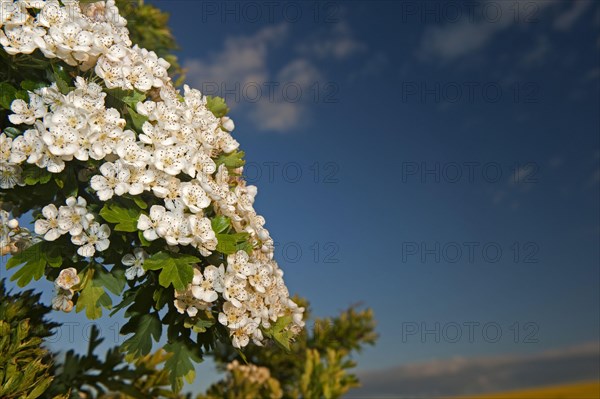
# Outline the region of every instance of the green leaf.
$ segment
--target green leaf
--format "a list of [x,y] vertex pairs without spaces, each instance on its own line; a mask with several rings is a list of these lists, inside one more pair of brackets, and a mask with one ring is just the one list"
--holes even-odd
[[138,231],[138,237],[140,241],[142,247],[149,247],[151,244],[151,242],[146,239],[143,235],[143,233],[142,231]]
[[184,290],[193,278],[193,265],[201,261],[198,258],[190,255],[184,255],[162,251],[146,259],[143,266],[147,270],[161,270],[159,277],[159,284],[166,288],[171,285],[177,290]]
[[182,264],[180,265],[174,262],[169,262],[163,267],[159,277],[159,284],[164,287],[171,285],[177,290],[184,290],[193,278],[193,268],[191,264]]
[[157,310],[161,310],[168,302],[172,301],[173,295],[173,290],[171,289],[161,287],[157,287],[153,294],[153,298],[155,302],[154,308]]
[[217,167],[223,164],[228,168],[233,169],[240,167],[245,165],[245,160],[243,159],[245,152],[236,150],[229,154],[221,154],[215,161]]
[[48,183],[52,179],[52,174],[45,169],[41,169],[37,167],[33,166],[27,166],[23,171],[22,176],[26,185],[34,185],[39,183],[42,184]]
[[264,331],[265,335],[273,339],[275,343],[283,349],[289,352],[290,350],[290,342],[293,337],[293,333],[289,330],[283,331],[292,321],[292,315],[289,315],[278,318],[277,320],[270,328]]
[[228,255],[233,254],[239,250],[246,250],[249,244],[247,243],[248,233],[238,233],[234,234],[216,234],[217,241],[218,241],[217,245],[216,250],[224,254]]
[[142,93],[135,90],[110,89],[108,92],[110,96],[136,110],[136,107],[139,102],[143,102],[146,98],[145,94]]
[[143,102],[146,99],[146,95],[142,93],[135,90],[128,92],[121,100],[126,104],[130,106],[131,108],[136,109],[136,107],[139,102]]
[[86,283],[79,295],[76,306],[76,312],[78,313],[85,309],[87,317],[92,320],[100,318],[102,315],[102,307],[109,309],[111,308],[112,304],[110,297],[106,294],[105,289],[98,277],[98,273],[95,273],[94,269],[90,269]]
[[71,90],[70,84],[72,80],[68,73],[63,66],[56,64],[52,63],[53,77],[56,83],[59,90],[62,94],[68,94]]
[[132,317],[123,327],[121,330],[121,334],[126,334],[133,333],[133,335],[124,342],[122,346],[125,351],[129,353],[130,357],[137,358],[147,355],[152,350],[152,336],[155,342],[159,340],[162,332],[162,325],[156,314],[143,314]]
[[102,218],[107,222],[117,224],[113,230],[123,232],[133,232],[137,231],[137,221],[140,214],[140,210],[129,208],[125,208],[113,203],[114,204],[105,204],[99,213]]
[[11,282],[16,280],[19,287],[23,287],[30,283],[31,279],[39,280],[44,274],[46,262],[42,247],[43,242],[40,242],[11,257],[6,264],[7,271],[19,265],[24,265],[11,278]]
[[14,139],[15,138],[20,135],[21,135],[21,131],[18,129],[14,127],[6,127],[3,131],[6,135]]
[[17,280],[17,285],[20,287],[25,287],[33,279],[37,281],[44,275],[45,268],[46,264],[45,260],[40,258],[28,262],[11,277],[11,281]]
[[12,102],[16,97],[17,89],[10,84],[3,81],[0,85],[0,106],[8,111]]
[[184,327],[189,328],[191,328],[194,332],[199,333],[207,332],[205,331],[216,323],[215,322],[214,318],[208,320],[197,317],[196,317],[190,321],[188,321],[184,322]]
[[30,80],[25,80],[20,83],[20,87],[25,90],[29,91],[33,91],[40,88],[48,86],[47,85],[47,84],[43,82],[38,82]]
[[192,360],[198,363],[202,361],[202,358],[198,352],[198,349],[191,347],[184,342],[179,341],[175,341],[165,345],[164,349],[172,354],[165,363],[165,369],[170,371],[169,379],[172,387],[175,392],[179,392],[183,386],[182,378],[185,378],[188,383],[193,383],[195,376],[195,368]]
[[63,192],[67,198],[72,196],[77,198],[78,192],[78,181],[75,172],[72,168],[68,168],[61,176],[63,178],[64,182]]
[[107,289],[115,295],[120,296],[126,284],[126,280],[124,270],[117,268],[113,268],[109,273],[104,267],[100,267],[102,268],[97,269],[97,277],[99,282]]
[[43,243],[43,251],[44,257],[47,263],[50,267],[57,268],[61,266],[63,260],[62,258],[61,247],[48,243]]
[[138,207],[144,210],[148,208],[148,206],[146,202],[139,196],[131,196],[132,199]]
[[16,99],[20,99],[26,102],[27,104],[29,101],[29,96],[26,90],[18,90],[15,94]]
[[144,124],[148,119],[146,116],[140,114],[135,111],[130,107],[127,107],[127,111],[129,114],[133,123],[134,128],[141,132]]
[[230,218],[220,215],[212,219],[211,222],[212,227],[213,231],[217,234],[222,233],[227,230],[230,226]]
[[226,104],[224,99],[220,97],[216,96],[206,96],[207,101],[206,106],[218,119],[226,115],[230,111]]

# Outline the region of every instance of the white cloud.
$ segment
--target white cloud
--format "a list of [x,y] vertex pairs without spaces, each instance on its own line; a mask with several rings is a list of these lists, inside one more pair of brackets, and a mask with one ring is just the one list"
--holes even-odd
[[253,35],[228,38],[220,52],[210,55],[206,60],[198,59],[190,59],[184,63],[188,78],[193,86],[202,89],[208,94],[219,94],[224,96],[229,106],[246,114],[258,130],[265,131],[287,132],[300,126],[307,118],[308,111],[309,87],[321,78],[320,72],[308,59],[300,58],[291,61],[274,74],[269,69],[268,58],[272,49],[286,43],[289,31],[289,25],[281,24],[276,26],[263,28]]
[[328,58],[332,58],[338,60],[344,60],[352,56],[366,52],[367,48],[366,44],[355,38],[348,24],[344,21],[340,21],[334,24],[330,30],[318,32],[314,34],[304,43],[298,46],[298,50],[303,54],[323,59]]
[[275,26],[263,28],[255,34],[248,37],[244,36],[232,37],[226,39],[223,50],[209,56],[207,60],[195,59],[188,60],[183,64],[187,71],[187,77],[192,86],[211,93],[215,90],[221,91],[234,90],[236,95],[227,96],[228,105],[234,109],[242,99],[243,89],[254,84],[263,85],[268,79],[267,58],[269,49],[282,43],[287,37],[289,26],[282,24]]
[[[310,104],[329,82],[317,66],[329,60],[343,60],[367,51],[367,45],[355,38],[348,24],[341,20],[335,24],[327,25],[324,29],[305,37],[298,38],[291,35],[291,25],[283,24],[263,28],[252,35],[231,37],[225,41],[222,49],[205,57],[185,60],[183,64],[187,71],[187,76],[191,85],[210,95],[221,95],[235,112],[246,116],[258,131],[289,132],[311,122],[311,109]],[[274,50],[280,50],[284,48],[296,52],[296,56],[280,68],[273,70],[270,61]],[[364,68],[367,74],[380,69],[388,62],[385,55],[366,58]]]
[[[459,58],[477,51],[483,48],[499,33],[519,22],[526,23],[515,16],[514,2],[506,1],[492,2],[494,7],[499,9],[498,16],[475,19],[467,12],[456,23],[450,23],[440,26],[433,26],[426,29],[423,35],[417,55],[423,60],[430,60],[453,61]],[[542,0],[535,2],[536,18],[542,9],[554,3]]]
[[554,23],[554,27],[559,30],[569,30],[577,20],[586,10],[589,7],[594,3],[590,0],[573,0],[571,8],[567,11],[561,14],[555,19]]

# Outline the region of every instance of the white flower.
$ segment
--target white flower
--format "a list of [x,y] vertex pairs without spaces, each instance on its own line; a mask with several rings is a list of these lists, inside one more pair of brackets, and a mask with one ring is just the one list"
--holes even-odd
[[190,232],[193,238],[193,243],[199,250],[203,256],[209,256],[213,250],[215,250],[218,243],[215,232],[213,231],[210,219],[197,216],[199,215],[189,215],[188,220]]
[[0,189],[10,189],[21,183],[21,176],[22,170],[20,166],[15,164],[0,161]]
[[100,168],[101,175],[96,175],[91,178],[90,183],[91,188],[95,190],[100,200],[106,201],[112,198],[114,194],[121,196],[130,190],[130,170],[119,160],[114,163],[106,162]]
[[224,284],[223,297],[237,307],[243,307],[242,303],[248,300],[250,296],[248,289],[249,287],[246,279],[239,279],[236,275],[230,274],[226,274],[224,280]]
[[68,126],[60,125],[62,126],[51,127],[50,130],[42,133],[42,138],[44,142],[48,147],[48,149],[52,155],[65,158],[63,160],[70,160],[79,149],[80,136],[77,130]]
[[225,302],[223,305],[222,312],[219,313],[218,317],[218,321],[223,325],[232,329],[237,329],[242,327],[248,322],[248,318],[246,310],[242,307],[238,307],[234,306],[231,302]]
[[183,183],[181,186],[181,196],[184,203],[189,208],[192,213],[197,213],[208,207],[211,203],[210,199],[206,194],[202,187],[198,184],[190,183]]
[[14,114],[9,115],[10,122],[16,125],[23,124],[33,125],[37,119],[44,117],[47,111],[41,97],[30,92],[30,104],[27,104],[23,99],[16,99],[11,104],[11,110]]
[[128,280],[132,280],[145,274],[145,271],[143,267],[143,263],[148,257],[147,253],[141,248],[134,248],[134,254],[126,254],[122,259],[122,264],[126,266],[131,266],[126,270],[125,275]]
[[58,223],[61,230],[69,232],[72,236],[79,236],[83,230],[88,228],[89,224],[89,220],[86,216],[88,212],[86,207],[87,203],[85,199],[81,197],[75,198],[70,196],[66,201],[66,206],[61,206],[58,215]]
[[217,169],[215,162],[208,155],[203,152],[199,152],[194,154],[191,160],[184,169],[185,173],[192,177],[196,177],[196,174],[199,173],[207,175],[212,175]]
[[124,142],[117,146],[116,150],[117,154],[121,159],[125,163],[135,168],[145,168],[150,157],[150,153],[133,142]]
[[232,339],[232,346],[236,348],[242,348],[248,345],[251,336],[256,337],[262,337],[262,332],[258,335],[254,333],[258,330],[259,323],[254,320],[247,322],[244,326],[239,328],[231,330],[230,332]]
[[[165,130],[174,132],[180,129],[181,126],[179,122],[180,121],[180,117],[176,111],[162,102],[158,102],[156,106],[155,114],[155,118],[159,126]],[[167,92],[161,89],[161,96],[164,98],[163,94]]]
[[38,130],[34,129],[29,129],[24,132],[24,134],[15,138],[12,144],[12,150],[10,154],[10,161],[14,163],[21,163],[26,160],[31,164],[38,162],[43,155],[45,145],[41,139]]
[[208,309],[210,304],[198,299],[194,298],[191,294],[190,290],[182,291],[175,291],[175,298],[174,304],[178,312],[182,314],[187,313],[191,317],[195,317],[200,309]]
[[163,218],[158,225],[157,230],[158,235],[164,239],[168,245],[189,245],[193,240],[190,229],[189,223],[183,214],[178,212],[169,211],[165,213]]
[[154,205],[150,208],[150,212],[149,216],[141,214],[138,220],[137,228],[142,231],[145,239],[149,241],[153,241],[159,238],[159,236],[157,232],[157,228],[164,218],[166,214],[166,209],[162,206]]
[[142,193],[147,190],[150,190],[150,185],[155,179],[155,174],[153,170],[148,169],[144,168],[140,169],[136,168],[130,168],[129,187],[129,194],[134,196]]
[[181,185],[181,181],[175,177],[160,171],[156,171],[156,177],[152,183],[151,187],[153,192],[157,197],[162,198],[178,198],[179,196]]
[[54,241],[66,232],[59,227],[58,216],[58,210],[54,204],[49,204],[42,209],[42,214],[45,219],[40,219],[36,220],[35,225],[35,233],[40,235],[44,234],[44,240],[49,241]]
[[239,143],[228,133],[224,131],[217,132],[218,144],[219,148],[223,150],[222,151],[226,153],[230,153],[234,151],[239,147]]
[[6,162],[10,160],[13,143],[13,140],[9,137],[4,134],[6,133],[0,133],[0,161]]
[[7,224],[8,228],[14,230],[18,228],[19,226],[19,221],[16,219],[12,219],[7,222]]
[[76,21],[63,23],[60,27],[56,26],[50,26],[49,33],[57,48],[57,56],[62,59],[70,65],[76,66],[81,62],[87,61],[89,57],[88,52],[90,51],[93,40],[93,36],[90,32],[83,30],[81,25]]
[[61,288],[65,290],[70,290],[74,286],[80,283],[80,279],[77,273],[76,269],[71,267],[66,269],[61,270],[58,277],[55,281],[56,285]]
[[59,1],[51,0],[45,3],[43,8],[38,15],[38,20],[39,24],[46,27],[62,25],[67,19],[68,15],[66,11],[58,2]]
[[77,252],[80,256],[86,257],[90,257],[94,256],[96,251],[104,251],[109,247],[110,243],[108,239],[110,232],[108,225],[101,225],[96,222],[91,224],[90,224],[88,228],[78,236],[74,236],[70,239],[75,245],[79,245]]
[[36,166],[42,168],[46,168],[49,172],[54,173],[59,173],[63,171],[65,167],[64,161],[60,157],[53,155],[46,147],[41,157],[35,162]]
[[251,286],[255,287],[255,290],[263,294],[266,293],[266,289],[271,285],[272,281],[271,277],[272,271],[271,265],[262,265],[258,266],[255,274],[248,276],[248,280]]
[[210,265],[205,268],[204,273],[197,269],[194,269],[194,276],[191,289],[193,296],[198,299],[208,302],[214,302],[218,297],[217,292],[223,292],[223,281],[224,269],[222,265],[220,268]]
[[227,272],[235,274],[239,279],[245,279],[249,276],[254,275],[257,266],[249,262],[249,258],[248,254],[244,251],[240,250],[234,254],[228,255],[227,260],[228,265],[227,268]]
[[0,30],[0,43],[8,54],[13,55],[21,53],[26,54],[30,54],[35,51],[39,42],[43,35],[43,29],[37,28],[33,26],[29,17],[25,20],[23,25],[5,26],[4,31]]
[[128,75],[128,79],[135,88],[142,91],[147,91],[151,89],[153,85],[154,81],[154,77],[152,74],[144,64],[138,64],[131,69]]
[[[174,138],[171,136],[171,132],[167,132],[159,127],[154,125],[147,121],[142,125],[143,133],[139,135],[140,141],[146,144],[157,146],[168,146],[174,144],[175,142]],[[138,107],[144,109],[142,102]]]
[[157,149],[154,154],[154,166],[158,169],[170,175],[175,176],[179,174],[185,166],[185,155],[187,151],[186,147],[180,145],[178,146],[173,146]]
[[52,300],[52,309],[58,310],[66,312],[70,312],[73,308],[74,305],[72,301],[73,291],[69,290],[64,290],[55,283],[55,287],[57,291],[56,296]]

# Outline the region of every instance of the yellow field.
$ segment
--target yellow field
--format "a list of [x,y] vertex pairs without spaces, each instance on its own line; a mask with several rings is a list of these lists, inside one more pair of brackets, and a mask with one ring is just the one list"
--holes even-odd
[[600,382],[590,382],[588,383],[582,383],[567,385],[563,385],[516,391],[512,391],[503,393],[464,397],[461,399],[600,399]]

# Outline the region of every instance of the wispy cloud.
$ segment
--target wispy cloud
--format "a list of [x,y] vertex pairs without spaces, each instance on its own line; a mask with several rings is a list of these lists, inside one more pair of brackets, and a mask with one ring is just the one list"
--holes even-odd
[[308,111],[307,103],[300,98],[306,97],[310,86],[320,78],[321,74],[309,59],[301,58],[294,59],[273,74],[269,67],[269,57],[272,50],[287,42],[290,26],[285,24],[262,28],[253,35],[232,37],[227,39],[222,50],[209,56],[206,60],[198,59],[187,60],[184,64],[189,79],[193,85],[210,94],[218,93],[224,97],[230,107],[246,114],[257,130],[264,131],[286,132],[301,126]]
[[323,59],[328,58],[333,58],[339,60],[344,60],[350,57],[367,51],[367,45],[363,42],[354,37],[352,30],[346,21],[341,20],[337,24],[331,25],[331,29],[325,30],[312,34],[305,43],[300,44],[297,49],[303,54]]
[[571,29],[574,24],[584,13],[594,2],[590,0],[576,0],[569,2],[572,4],[570,9],[562,13],[555,19],[554,23],[554,27],[559,30],[567,30]]
[[[544,9],[554,6],[559,6],[561,2],[549,0],[539,0],[537,1],[527,1],[528,12],[517,12],[515,7],[519,7],[517,3],[505,1],[487,1],[480,4],[479,9],[486,9],[486,3],[490,3],[491,8],[497,10],[497,14],[492,17],[485,17],[485,12],[480,18],[476,18],[471,14],[465,13],[458,21],[426,28],[422,37],[417,54],[422,61],[434,61],[451,62],[484,49],[492,40],[512,26],[519,24],[523,25],[532,24],[542,16]],[[581,5],[576,4],[577,10],[572,9],[568,12],[559,15],[555,22],[556,27],[569,27],[585,9],[580,10]],[[540,49],[538,41],[535,51]],[[586,1],[582,3],[592,3]]]
[[514,23],[514,19],[509,12],[510,3],[498,2],[495,5],[501,9],[499,18],[492,21],[483,19],[475,21],[467,16],[462,17],[459,21],[439,26],[433,26],[426,29],[423,35],[418,54],[422,60],[431,60],[452,61],[471,53],[477,51],[486,46],[497,33],[508,28]]
[[[190,83],[206,94],[217,94],[223,96],[231,108],[247,117],[256,130],[283,133],[293,131],[311,122],[312,108],[316,90],[322,91],[328,83],[324,66],[331,62],[337,63],[367,52],[367,45],[355,37],[348,23],[341,18],[337,23],[327,25],[307,36],[299,38],[291,33],[293,26],[285,23],[265,27],[250,35],[241,35],[227,38],[221,50],[202,58],[187,59],[184,63]],[[349,78],[357,74],[375,73],[385,67],[387,60],[384,54],[366,59],[364,67],[358,72],[349,73]],[[279,68],[273,68],[272,59],[276,51],[281,53],[285,51],[289,61]]]
[[272,48],[282,44],[288,35],[289,25],[281,24],[264,28],[253,35],[231,37],[226,40],[221,51],[210,55],[205,59],[189,59],[185,61],[184,66],[187,70],[188,79],[193,86],[205,91],[217,90],[221,92],[232,91],[234,95],[227,99],[230,107],[235,108],[240,102],[242,88],[252,84],[261,85],[268,80],[269,75],[267,66],[268,54]]
[[346,396],[350,398],[383,397],[429,397],[443,395],[461,395],[500,391],[552,384],[597,379],[600,369],[598,358],[600,351],[597,341],[572,347],[529,355],[504,355],[492,357],[468,358],[459,357],[454,359],[433,361],[425,363],[401,366],[375,371],[359,373],[362,387],[352,391]]

